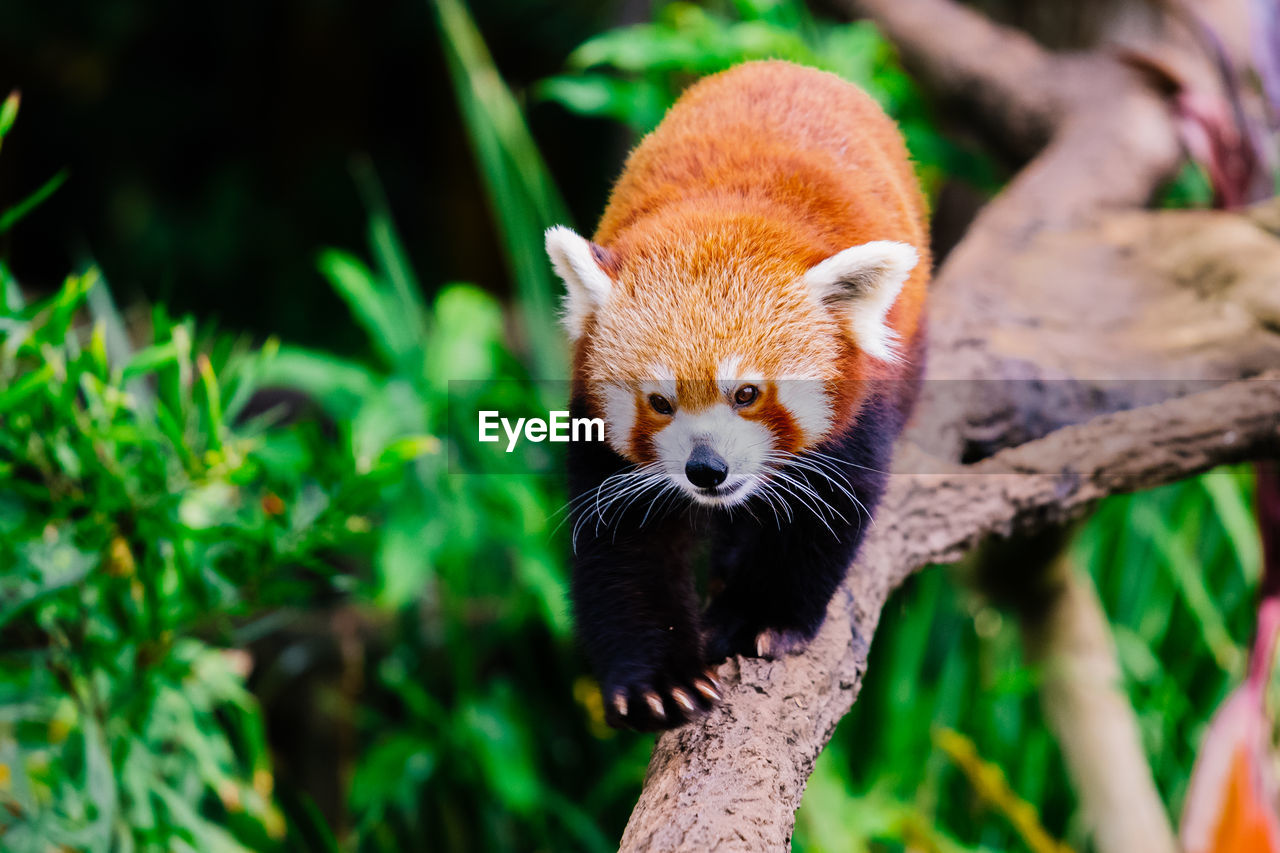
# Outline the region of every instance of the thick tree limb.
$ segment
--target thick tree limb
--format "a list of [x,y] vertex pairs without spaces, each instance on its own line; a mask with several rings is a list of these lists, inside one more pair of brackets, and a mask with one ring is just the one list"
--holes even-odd
[[[666,734],[659,740],[643,792],[623,838],[622,849],[630,851],[705,850],[778,850],[787,847],[803,788],[819,752],[855,699],[865,669],[869,641],[888,593],[911,573],[925,564],[955,562],[987,535],[1026,532],[1071,519],[1105,496],[1175,481],[1218,465],[1280,453],[1280,372],[1155,405],[1098,418],[947,472],[896,474],[854,572],[833,602],[819,637],[805,654],[777,662],[734,659],[721,670],[727,687],[726,702],[703,722]],[[922,461],[906,452],[902,464],[918,471]]]
[[[942,91],[965,98],[1028,153],[1047,137],[1047,146],[980,215],[937,274],[931,298],[930,377],[964,382],[930,381],[909,443],[900,448],[891,484],[861,553],[815,641],[804,654],[775,662],[734,659],[723,665],[727,701],[704,721],[661,736],[621,846],[625,851],[785,850],[812,764],[857,695],[880,610],[891,591],[923,564],[955,561],[985,537],[1035,530],[1074,518],[1102,497],[1178,480],[1217,465],[1280,452],[1280,375],[1205,389],[1204,380],[1234,380],[1280,363],[1280,328],[1273,315],[1280,244],[1267,230],[1273,217],[1141,212],[1141,208],[1181,161],[1176,130],[1159,97],[1140,76],[1105,55],[1058,57],[946,0],[850,0],[850,5],[875,17],[912,66]],[[1188,388],[1196,393],[1144,406],[1139,405]],[[1228,241],[1195,238],[1207,230]],[[990,457],[965,467],[958,459]]]

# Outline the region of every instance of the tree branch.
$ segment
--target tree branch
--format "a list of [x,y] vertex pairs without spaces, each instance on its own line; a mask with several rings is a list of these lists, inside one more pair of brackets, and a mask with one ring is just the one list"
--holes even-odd
[[[1027,532],[1072,519],[1102,497],[1176,481],[1221,464],[1272,455],[1280,450],[1280,372],[1147,407],[1102,417],[994,455],[986,461],[944,472],[895,474],[857,565],[833,602],[817,639],[803,655],[776,662],[733,659],[720,671],[726,688],[725,702],[704,721],[663,735],[656,748],[643,791],[621,843],[625,851],[778,850],[788,843],[803,790],[817,756],[856,697],[865,670],[869,642],[888,594],[911,573],[926,564],[954,562],[986,536]],[[921,462],[904,447],[904,465],[915,468]]]

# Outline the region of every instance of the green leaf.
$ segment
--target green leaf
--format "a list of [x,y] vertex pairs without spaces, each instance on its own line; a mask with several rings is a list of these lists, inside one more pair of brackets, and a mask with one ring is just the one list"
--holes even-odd
[[123,376],[127,379],[137,376],[153,373],[164,367],[177,363],[181,354],[178,346],[173,340],[165,343],[148,346],[135,352],[124,367]]
[[1115,643],[1117,657],[1123,671],[1133,680],[1142,683],[1151,683],[1162,674],[1162,667],[1159,660],[1152,652],[1150,647],[1140,634],[1124,625],[1112,625],[1112,631]]
[[1225,468],[1219,468],[1209,472],[1197,480],[1210,497],[1215,514],[1227,533],[1226,540],[1234,554],[1246,584],[1252,588],[1260,582],[1262,573],[1262,555],[1256,520],[1246,500],[1246,488],[1240,476]]
[[44,201],[64,183],[69,177],[68,171],[64,169],[56,174],[35,191],[18,203],[4,211],[0,216],[0,234],[7,232],[18,222]]
[[203,412],[206,428],[205,435],[211,450],[222,450],[222,435],[224,430],[221,394],[218,381],[209,358],[203,353],[197,357],[197,370],[199,374],[203,391]]
[[0,491],[0,534],[7,536],[14,534],[24,523],[27,517],[27,512],[24,501],[15,493],[6,491]]
[[1203,568],[1192,546],[1193,529],[1184,526],[1176,530],[1165,517],[1157,512],[1147,503],[1135,505],[1133,521],[1138,528],[1147,532],[1151,543],[1162,557],[1161,563],[1169,573],[1177,589],[1193,616],[1205,646],[1224,673],[1237,678],[1244,672],[1245,652],[1233,639],[1205,584]]
[[[378,572],[378,601],[391,609],[403,606],[422,594],[435,569],[434,559],[449,533],[447,520],[439,516],[430,519],[426,511],[426,502],[415,490],[398,498],[383,529],[378,546],[375,562]],[[424,518],[429,519],[423,527]]]
[[99,555],[82,550],[72,543],[66,533],[59,531],[53,540],[37,539],[20,544],[16,549],[17,565],[9,568],[0,587],[0,628],[32,604],[79,584],[99,562]]
[[653,80],[646,78],[629,80],[589,72],[578,75],[564,75],[545,79],[534,87],[534,96],[555,101],[580,114],[612,118],[626,123],[638,134],[645,133],[658,124],[669,104],[669,95],[663,87]]
[[251,849],[239,843],[229,832],[201,816],[195,809],[190,801],[169,785],[159,784],[154,788],[154,793],[164,805],[174,823],[184,834],[188,834],[197,842],[196,846],[188,848],[194,851],[198,850],[202,853],[254,853]]
[[566,637],[570,634],[569,605],[565,580],[559,569],[560,560],[553,560],[547,553],[526,553],[519,558],[517,564],[521,582],[534,593],[542,612],[543,620],[557,636]]
[[45,390],[46,386],[56,377],[53,364],[45,364],[35,371],[23,376],[7,388],[0,392],[0,414],[14,410],[20,402],[38,392]]
[[356,161],[355,175],[369,214],[369,241],[380,272],[392,285],[398,304],[398,316],[409,325],[409,339],[416,341],[425,340],[429,333],[426,321],[427,311],[420,285],[414,275],[402,242],[395,228],[383,190],[369,161],[363,158]]
[[0,261],[0,307],[7,315],[16,315],[23,309],[25,302],[19,284],[12,275],[7,265]]
[[318,351],[284,345],[277,355],[263,366],[260,381],[263,386],[276,385],[297,388],[314,397],[333,416],[345,421],[351,418],[362,401],[375,394],[380,380],[373,372],[358,363]]
[[514,95],[502,80],[472,18],[460,0],[438,0],[434,4],[451,79],[486,186],[490,207],[502,235],[502,243],[520,298],[518,304],[525,331],[531,343],[532,364],[538,378],[555,379],[567,373],[567,347],[557,321],[557,295],[560,291],[544,252],[544,232],[549,226],[570,222],[569,214],[524,120]]
[[427,358],[435,380],[442,384],[450,380],[479,380],[494,377],[505,332],[501,307],[491,295],[470,285],[450,285],[438,294],[434,308],[436,333],[430,342]]
[[[668,25],[658,24],[637,24],[608,31],[585,42],[569,55],[568,64],[572,67],[583,69],[599,66],[608,66],[617,70],[631,73],[668,70],[685,70],[702,63],[707,55],[702,46],[695,43],[685,34]],[[705,11],[694,7],[685,11],[684,20],[687,26],[705,30],[710,21]]]
[[2,141],[12,128],[16,120],[20,104],[20,94],[19,90],[14,90],[7,97],[0,107],[0,141]]
[[496,685],[495,695],[482,698],[464,710],[459,721],[470,753],[478,763],[485,777],[488,789],[496,794],[504,808],[518,814],[530,814],[539,804],[541,785],[533,759],[533,749],[528,740],[528,733],[515,707],[514,697],[506,684]]
[[423,456],[436,454],[441,452],[442,446],[440,439],[432,435],[412,435],[397,439],[391,442],[382,450],[377,463],[378,467],[389,467],[398,469],[410,462]]
[[368,335],[372,344],[390,367],[401,364],[407,353],[414,351],[416,343],[412,329],[406,326],[404,319],[371,271],[356,256],[337,250],[325,250],[318,260],[319,269],[347,304]]
[[437,765],[437,749],[434,741],[411,733],[394,733],[373,745],[362,758],[350,787],[352,808],[360,814],[394,805],[406,812],[413,812],[419,791],[430,781]]
[[86,791],[95,807],[96,817],[86,829],[92,839],[89,850],[109,853],[111,845],[111,832],[119,808],[118,791],[108,745],[102,728],[92,714],[84,714],[79,717],[85,754],[85,783]]

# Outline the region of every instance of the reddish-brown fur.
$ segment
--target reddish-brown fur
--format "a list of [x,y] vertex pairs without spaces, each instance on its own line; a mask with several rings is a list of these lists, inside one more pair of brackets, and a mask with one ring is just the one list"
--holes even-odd
[[[656,363],[672,370],[684,382],[701,386],[681,393],[682,404],[698,405],[701,395],[713,399],[716,365],[727,356],[742,353],[765,378],[800,373],[831,384],[837,424],[854,415],[857,380],[898,378],[911,368],[930,269],[925,206],[898,128],[868,95],[834,75],[781,61],[746,63],[693,85],[630,156],[593,240],[604,248],[615,289],[610,304],[585,326],[574,367],[579,379],[645,379]],[[814,306],[798,282],[809,268],[846,248],[875,240],[901,241],[917,248],[920,258],[886,320],[899,337],[906,362],[888,363],[863,354],[823,306]]]
[[[917,383],[888,382],[873,394],[864,380],[918,377],[924,294],[929,275],[924,206],[898,130],[866,94],[832,75],[780,62],[742,65],[694,85],[629,158],[589,251],[580,237],[556,228],[548,233],[548,251],[569,288],[565,325],[576,338],[574,406],[605,417],[610,447],[573,443],[567,457],[575,540],[573,591],[576,630],[601,682],[610,722],[647,729],[679,726],[720,700],[704,669],[734,654],[772,656],[801,648],[814,636],[883,493],[893,441],[902,429]],[[707,535],[709,574],[719,591],[704,610],[699,607],[691,574],[693,537]],[[743,505],[746,512],[667,513],[672,484],[692,502],[724,507]],[[878,322],[896,291],[886,322],[895,334],[887,337]]]
[[800,431],[792,414],[780,401],[776,384],[772,382],[759,382],[758,386],[760,390],[760,399],[740,412],[743,418],[762,422],[774,437],[774,449],[783,453],[794,453],[801,449],[802,443]]

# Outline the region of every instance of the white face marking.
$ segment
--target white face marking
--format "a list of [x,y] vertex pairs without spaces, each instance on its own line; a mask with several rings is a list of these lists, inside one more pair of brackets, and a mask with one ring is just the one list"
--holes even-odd
[[675,378],[671,379],[659,379],[651,380],[640,383],[639,388],[642,394],[646,396],[653,394],[657,394],[661,395],[674,405],[677,393],[677,384]]
[[606,439],[614,451],[625,457],[630,454],[630,436],[637,417],[635,394],[633,389],[623,384],[610,383],[603,386],[601,393],[606,425]]
[[796,377],[788,377],[779,380],[776,384],[779,401],[791,415],[802,434],[802,441],[808,444],[816,443],[831,427],[833,416],[830,399],[824,382],[815,379]]
[[[637,384],[605,383],[598,398],[603,403],[609,445],[623,457],[632,458],[631,436],[641,407],[647,407],[649,395],[660,394],[676,409],[669,422],[652,436],[658,465],[669,479],[694,501],[707,506],[730,507],[744,502],[770,475],[770,455],[777,450],[775,437],[765,424],[742,416],[729,402],[742,384],[771,382],[741,355],[730,355],[717,364],[717,384],[725,399],[706,410],[695,413],[681,408],[674,371],[662,363],[648,365],[649,379]],[[801,444],[810,445],[820,440],[831,427],[834,418],[828,385],[823,378],[799,363],[773,382],[779,403],[790,414],[801,433]],[[695,448],[707,447],[728,468],[724,482],[714,488],[700,488],[691,481],[685,469]]]
[[662,363],[653,363],[649,369],[649,375],[655,380],[672,382],[674,384],[676,380],[675,372],[668,366]]
[[674,371],[664,364],[655,363],[649,366],[650,379],[640,383],[639,389],[645,397],[654,394],[658,394],[664,397],[674,406],[677,393],[677,381]]
[[736,390],[744,383],[753,382],[763,382],[765,378],[762,372],[752,366],[740,355],[732,355],[722,360],[717,368],[717,382],[721,390],[730,399]]
[[743,360],[740,355],[731,355],[721,360],[717,368],[717,377],[721,379],[736,379],[740,374]]
[[[658,460],[672,481],[697,502],[709,506],[732,506],[745,500],[763,477],[767,454],[773,449],[773,436],[764,425],[739,416],[728,403],[718,403],[709,409],[696,413],[677,410],[670,423],[656,434],[654,441]],[[685,470],[690,456],[698,445],[705,445],[724,461],[728,469],[724,482],[713,491],[698,488],[689,480]]]

